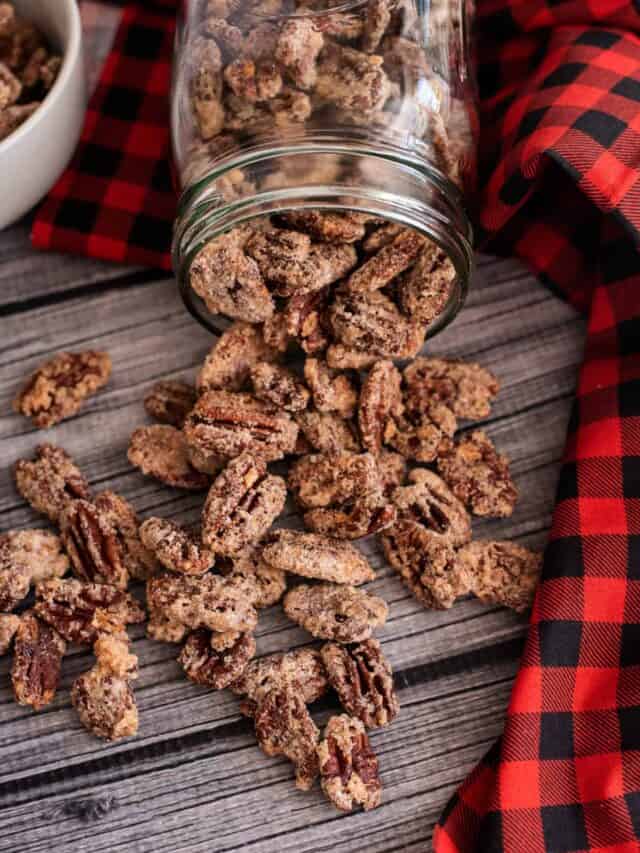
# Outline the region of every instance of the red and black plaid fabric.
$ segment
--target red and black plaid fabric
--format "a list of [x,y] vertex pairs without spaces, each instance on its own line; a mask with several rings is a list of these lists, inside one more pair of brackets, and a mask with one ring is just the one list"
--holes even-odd
[[[571,421],[552,528],[522,664],[514,686],[503,736],[448,805],[433,836],[436,853],[629,853],[640,850],[640,252],[640,3],[624,0],[478,0],[482,131],[480,195],[477,216],[484,249],[522,257],[545,282],[590,316],[586,350]],[[168,141],[166,101],[173,21],[169,14],[135,4],[127,7],[115,46],[91,105],[81,145],[70,167],[36,216],[33,235],[35,245],[168,268],[170,227],[175,203],[165,156]]]

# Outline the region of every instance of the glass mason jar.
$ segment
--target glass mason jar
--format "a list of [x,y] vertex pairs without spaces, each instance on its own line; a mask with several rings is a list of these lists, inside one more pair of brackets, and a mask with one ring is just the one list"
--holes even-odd
[[327,361],[334,367],[365,367],[376,358],[408,358],[454,317],[464,301],[472,265],[471,230],[461,191],[474,178],[476,113],[470,46],[471,0],[184,0],[177,28],[172,94],[173,156],[181,191],[173,248],[174,265],[187,308],[209,329],[216,314],[263,325],[266,339],[283,347],[294,338],[310,353],[327,347]]

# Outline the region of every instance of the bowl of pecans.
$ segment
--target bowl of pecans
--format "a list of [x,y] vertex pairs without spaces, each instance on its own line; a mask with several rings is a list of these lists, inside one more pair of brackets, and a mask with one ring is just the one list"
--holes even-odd
[[54,183],[70,159],[81,131],[85,107],[85,89],[81,45],[81,23],[76,0],[0,0],[0,168],[3,190],[0,206],[0,229],[16,221],[41,199]]

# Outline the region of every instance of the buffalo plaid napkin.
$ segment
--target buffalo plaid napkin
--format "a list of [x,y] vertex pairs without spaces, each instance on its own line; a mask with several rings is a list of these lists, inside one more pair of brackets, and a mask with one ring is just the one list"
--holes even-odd
[[[590,316],[587,345],[570,424],[553,525],[522,664],[514,686],[503,736],[450,802],[437,827],[433,843],[437,853],[638,853],[640,844],[640,306],[640,4],[633,0],[479,0],[480,85],[482,98],[481,192],[477,216],[484,249],[518,255],[548,284]],[[36,215],[32,239],[38,247],[169,268],[169,240],[175,203],[166,156],[168,142],[167,93],[174,21],[171,12],[149,3],[128,5],[89,109],[81,143],[71,164]]]

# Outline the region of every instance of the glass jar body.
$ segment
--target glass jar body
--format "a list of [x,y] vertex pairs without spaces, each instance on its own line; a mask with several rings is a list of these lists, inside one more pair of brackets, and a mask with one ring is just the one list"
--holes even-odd
[[[425,334],[432,335],[453,318],[464,300],[472,265],[471,232],[461,193],[475,175],[475,99],[469,47],[470,5],[446,0],[426,6],[419,0],[353,0],[341,3],[314,0],[185,0],[177,31],[172,94],[172,133],[174,161],[182,191],[174,241],[174,263],[186,305],[206,326],[217,309],[236,319],[249,319],[202,301],[192,287],[192,266],[202,249],[221,235],[246,226],[271,229],[302,222],[313,240],[354,242],[360,262],[368,258],[362,247],[383,221],[397,224],[383,232],[393,235],[408,227],[434,245],[452,269],[445,302],[440,295],[439,310],[418,311]],[[408,307],[392,293],[397,284],[390,280],[381,286],[406,315]],[[275,287],[274,293],[276,313],[282,293]],[[354,226],[346,237],[344,221]]]

